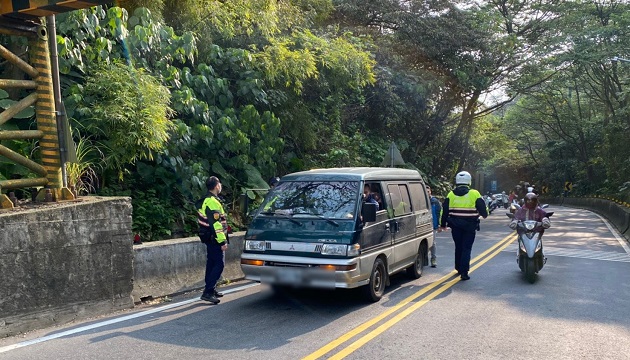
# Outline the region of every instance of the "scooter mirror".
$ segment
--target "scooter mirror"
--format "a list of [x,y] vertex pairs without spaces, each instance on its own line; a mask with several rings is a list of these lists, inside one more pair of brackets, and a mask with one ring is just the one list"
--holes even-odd
[[549,204],[544,204],[540,207],[543,209],[550,207],[549,206]]

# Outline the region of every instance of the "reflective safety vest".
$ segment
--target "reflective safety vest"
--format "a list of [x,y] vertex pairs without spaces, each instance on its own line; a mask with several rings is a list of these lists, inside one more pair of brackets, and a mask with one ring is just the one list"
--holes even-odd
[[481,194],[476,190],[470,189],[468,193],[462,196],[456,196],[452,191],[446,196],[449,200],[448,207],[449,205],[449,210],[448,215],[453,217],[468,218],[477,219],[480,215],[476,208],[476,200],[481,198]]
[[215,239],[217,243],[222,245],[226,242],[227,224],[226,215],[220,202],[215,196],[211,194],[203,200],[202,204],[198,209],[198,223],[200,227],[199,235],[202,236],[202,242],[204,236],[210,235],[211,238]]

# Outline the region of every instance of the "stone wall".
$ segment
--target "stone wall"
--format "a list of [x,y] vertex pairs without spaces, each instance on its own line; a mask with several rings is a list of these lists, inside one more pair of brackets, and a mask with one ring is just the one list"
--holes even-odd
[[133,307],[131,293],[133,288],[132,208],[130,198],[111,198],[89,197],[70,202],[63,202],[26,208],[18,208],[0,213],[0,337],[73,320],[110,312],[114,310]]

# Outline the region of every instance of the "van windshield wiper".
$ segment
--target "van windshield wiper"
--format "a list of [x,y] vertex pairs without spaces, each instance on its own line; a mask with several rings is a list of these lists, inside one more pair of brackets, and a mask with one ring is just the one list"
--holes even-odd
[[321,219],[325,220],[329,223],[334,225],[337,227],[341,226],[339,224],[339,223],[323,215],[312,212],[306,211],[302,211],[304,212],[295,212],[294,215],[310,215],[315,216]]
[[290,218],[288,213],[284,212],[269,211],[265,211],[260,213],[260,214],[267,215],[276,216],[276,215],[284,217],[293,223],[300,226],[304,226],[304,224],[294,219]]

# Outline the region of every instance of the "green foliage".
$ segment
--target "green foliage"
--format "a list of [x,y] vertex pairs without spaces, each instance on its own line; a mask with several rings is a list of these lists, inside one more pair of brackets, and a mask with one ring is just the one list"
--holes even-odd
[[132,13],[139,8],[145,8],[149,10],[153,14],[160,16],[165,7],[165,0],[118,0],[116,3],[118,7],[125,8],[128,12]]
[[77,162],[68,162],[65,164],[66,170],[67,182],[69,186],[74,186],[78,195],[88,195],[92,193],[96,193],[98,186],[98,177],[97,173],[98,167],[97,161],[101,159],[102,155],[97,147],[87,138],[80,138],[76,145]]
[[133,212],[133,222],[132,229],[134,233],[139,234],[143,241],[151,241],[170,238],[176,225],[176,221],[179,217],[180,209],[174,206],[170,199],[159,196],[156,189],[150,188],[145,191],[137,189],[130,190],[119,186],[104,188],[98,194],[102,196],[130,196],[132,200]]
[[83,123],[86,132],[98,140],[101,151],[106,156],[104,166],[122,173],[127,164],[132,164],[141,159],[153,159],[155,153],[159,153],[164,149],[169,138],[169,130],[174,126],[169,119],[172,110],[167,106],[170,100],[169,91],[152,76],[140,69],[136,69],[118,61],[96,67],[87,78],[84,85],[76,85],[70,89],[72,103],[69,104],[74,108],[74,116]]
[[[342,0],[329,1],[218,0],[164,0],[149,3],[141,0],[122,2],[132,15],[117,7],[97,7],[60,16],[58,41],[66,101],[80,136],[92,138],[115,169],[127,169],[124,181],[112,181],[105,170],[99,174],[111,184],[103,192],[129,194],[134,198],[134,228],[150,239],[169,237],[169,231],[188,234],[195,229],[193,202],[205,194],[205,179],[212,174],[221,178],[229,212],[235,220],[237,198],[242,192],[257,200],[269,177],[314,167],[379,165],[393,140],[408,164],[426,174],[434,189],[446,190],[453,172],[462,167],[498,172],[505,182],[525,180],[559,183],[568,177],[590,179],[576,188],[612,188],[629,179],[626,148],[629,110],[628,67],[600,60],[627,54],[629,16],[623,3],[600,6],[585,2],[480,2],[416,1],[409,2]],[[526,93],[500,117],[485,116],[490,110],[482,95],[508,85],[510,94]],[[578,18],[585,28],[572,29]],[[151,121],[164,127],[144,128]],[[610,183],[601,182],[604,173]]]

